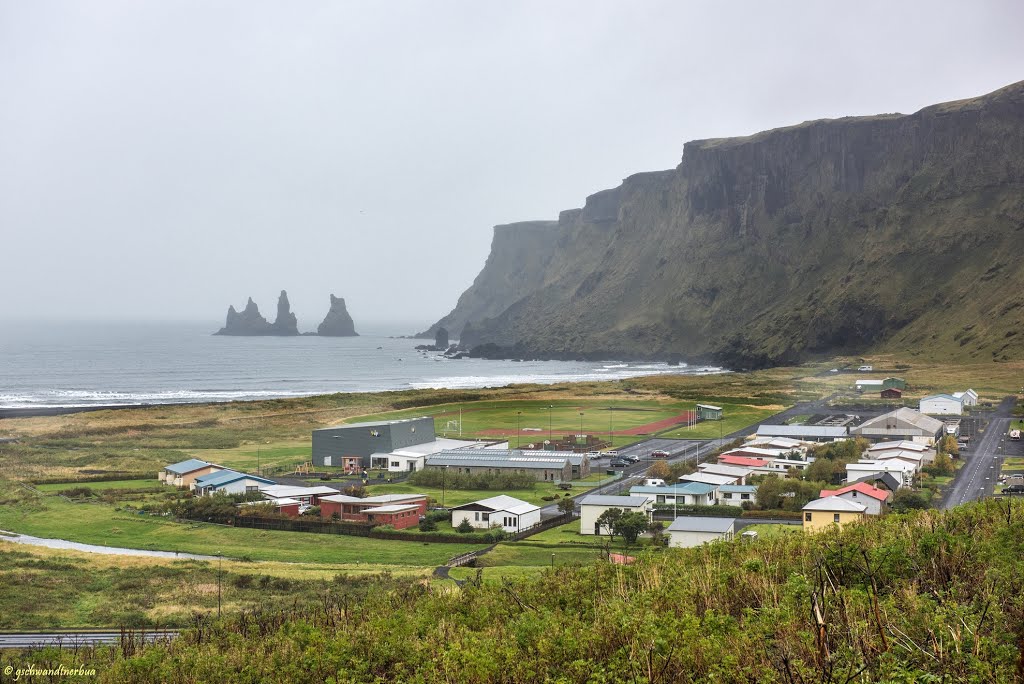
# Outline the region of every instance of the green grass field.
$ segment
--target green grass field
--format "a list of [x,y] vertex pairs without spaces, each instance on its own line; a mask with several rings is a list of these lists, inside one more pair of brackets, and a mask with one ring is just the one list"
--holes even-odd
[[363,564],[374,566],[400,566],[431,567],[442,565],[451,557],[479,547],[466,544],[445,544],[397,541],[339,535],[257,530],[202,523],[179,523],[158,517],[118,511],[112,506],[100,503],[72,503],[55,496],[46,496],[14,506],[0,506],[0,529],[46,538],[53,538],[98,545],[212,555],[246,559],[300,563]]
[[686,439],[716,439],[723,435],[757,424],[764,419],[782,411],[785,407],[774,406],[764,407],[740,404],[732,404],[720,403],[723,409],[723,419],[719,421],[703,421],[691,428],[685,427],[669,431],[659,436],[664,437]]
[[585,479],[572,481],[573,489],[566,491],[559,490],[553,482],[537,482],[533,489],[519,490],[461,490],[449,488],[427,487],[406,483],[380,484],[371,484],[366,488],[370,496],[385,494],[424,494],[436,500],[437,504],[447,507],[457,506],[483,499],[504,494],[541,506],[557,503],[557,500],[544,501],[543,497],[557,495],[562,498],[567,494],[572,497],[583,494],[603,482],[607,483],[613,480],[609,475],[593,474]]
[[35,486],[38,490],[48,493],[54,493],[72,488],[86,488],[97,491],[109,490],[127,490],[164,488],[162,484],[156,478],[148,480],[119,480],[86,482],[80,483],[62,484],[56,483],[42,484]]

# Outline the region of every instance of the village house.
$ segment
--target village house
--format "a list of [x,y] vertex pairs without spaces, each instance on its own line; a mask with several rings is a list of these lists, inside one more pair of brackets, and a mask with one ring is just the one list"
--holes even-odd
[[539,506],[505,495],[499,495],[452,508],[451,525],[456,528],[465,520],[475,528],[484,529],[499,527],[509,533],[516,533],[539,524],[541,520],[541,510]]
[[717,498],[715,503],[719,505],[727,505],[740,506],[745,502],[752,502],[756,501],[757,486],[753,485],[721,485],[717,491]]
[[260,501],[255,501],[243,502],[239,504],[239,508],[244,508],[256,506],[269,506],[273,507],[274,511],[292,518],[298,517],[301,513],[301,509],[302,505],[300,500],[282,497],[275,499],[268,499]]
[[200,477],[225,470],[222,466],[195,459],[189,459],[184,461],[166,466],[158,473],[158,479],[165,485],[191,489],[194,481]]
[[652,507],[651,501],[645,496],[619,496],[589,495],[580,500],[580,534],[587,535],[608,535],[611,531],[598,525],[597,520],[605,511],[614,508],[618,509],[626,513],[637,512],[642,513],[649,518]]
[[835,490],[821,490],[820,497],[840,497],[861,504],[865,506],[865,515],[878,516],[885,512],[888,503],[893,497],[892,493],[863,482],[858,482]]
[[803,507],[803,528],[805,532],[815,532],[827,529],[834,525],[842,526],[863,519],[865,515],[866,506],[864,504],[836,496],[827,496],[810,502]]
[[321,497],[339,494],[337,489],[326,486],[295,486],[274,484],[260,487],[259,491],[267,500],[279,501],[283,499],[294,499],[304,506],[318,506]]
[[646,497],[651,503],[681,506],[714,505],[719,487],[705,483],[687,482],[671,486],[653,486],[637,485],[630,488],[629,492],[630,496]]
[[365,523],[372,526],[388,524],[398,529],[404,529],[418,524],[421,516],[425,515],[427,508],[427,496],[419,494],[390,494],[362,498],[340,494],[320,497],[320,514],[322,519],[349,522]]
[[726,464],[722,464],[707,462],[698,465],[699,472],[712,475],[717,475],[737,478],[736,484],[745,485],[747,478],[754,472],[750,469]]
[[740,478],[734,476],[710,474],[700,471],[684,475],[678,478],[680,482],[691,482],[708,484],[716,487],[729,484],[738,484]]
[[239,494],[258,493],[261,486],[274,485],[274,481],[257,476],[229,470],[221,470],[205,475],[194,480],[191,487],[199,496],[208,496],[216,494]]
[[935,449],[923,444],[916,442],[904,440],[894,441],[880,442],[869,446],[867,450],[863,455],[865,459],[875,459],[880,460],[883,454],[889,452],[910,452],[920,454],[922,464],[928,465],[934,462],[936,454]]
[[696,516],[680,516],[675,518],[666,531],[669,541],[669,546],[675,548],[687,548],[722,540],[731,540],[735,533],[735,518]]
[[862,461],[846,464],[847,482],[853,482],[869,476],[888,472],[898,479],[901,487],[912,486],[918,467],[899,459],[892,459],[883,461],[874,460],[870,461]]
[[960,400],[963,406],[968,407],[977,405],[979,396],[972,388],[965,391],[954,392],[952,396],[955,398]]

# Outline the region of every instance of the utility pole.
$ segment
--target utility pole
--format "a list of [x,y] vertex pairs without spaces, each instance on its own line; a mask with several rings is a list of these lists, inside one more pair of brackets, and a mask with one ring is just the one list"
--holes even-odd
[[552,413],[553,405],[549,405],[548,409],[549,413],[549,442],[553,440],[552,425]]
[[521,411],[517,411],[516,416],[517,414],[517,449],[521,447],[521,432],[520,423]]
[[222,596],[222,554],[218,551],[218,620],[221,616]]
[[449,466],[445,465],[442,471],[442,508],[445,508],[445,502],[446,480],[446,473]]

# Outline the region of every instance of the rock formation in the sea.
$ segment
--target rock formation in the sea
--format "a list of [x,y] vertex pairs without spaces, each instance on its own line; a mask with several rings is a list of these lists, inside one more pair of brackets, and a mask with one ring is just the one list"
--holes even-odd
[[435,334],[435,346],[441,349],[447,349],[449,345],[449,333],[447,329],[443,327],[439,327]]
[[326,316],[317,329],[317,335],[339,337],[359,336],[354,327],[354,322],[347,310],[344,298],[338,298],[331,294],[330,299],[330,309]]
[[256,304],[250,297],[245,308],[242,312],[237,312],[233,306],[229,306],[225,326],[214,334],[228,336],[294,336],[298,335],[296,315],[291,313],[286,291],[282,290],[279,299],[277,317],[273,324],[269,323],[260,313]]

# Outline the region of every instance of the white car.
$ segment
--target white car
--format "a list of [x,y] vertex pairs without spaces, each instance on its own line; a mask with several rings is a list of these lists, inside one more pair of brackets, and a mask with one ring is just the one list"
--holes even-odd
[[615,457],[619,455],[618,454],[617,450],[610,450],[603,452],[603,456],[611,457]]
[[869,372],[873,371],[873,366],[869,365],[863,365],[858,368],[858,371],[863,372]]
[[597,460],[601,458],[602,454],[599,452],[587,452],[586,455],[588,459],[593,460]]

